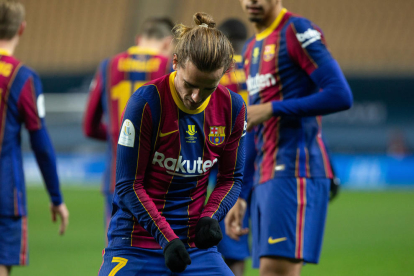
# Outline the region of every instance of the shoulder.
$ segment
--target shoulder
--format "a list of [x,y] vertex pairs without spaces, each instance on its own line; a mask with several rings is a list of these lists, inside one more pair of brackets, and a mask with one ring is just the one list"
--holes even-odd
[[220,103],[223,103],[222,99],[224,98],[224,97],[229,99],[231,104],[232,110],[239,110],[243,107],[244,103],[244,101],[242,97],[237,93],[234,92],[222,85],[219,85],[216,91],[214,92],[216,96]]
[[229,90],[232,103],[233,110],[234,109],[239,110],[243,108],[245,106],[245,102],[241,95],[230,90]]
[[315,24],[311,21],[308,19],[298,15],[294,14],[292,14],[292,15],[289,19],[288,25],[291,27],[294,27],[297,32],[301,32],[305,31],[309,28],[314,28]]
[[15,81],[18,82],[26,82],[27,80],[27,79],[31,78],[36,82],[40,82],[40,78],[38,74],[31,68],[27,66],[22,63],[18,63],[17,65],[16,63],[16,70],[19,70],[16,73]]

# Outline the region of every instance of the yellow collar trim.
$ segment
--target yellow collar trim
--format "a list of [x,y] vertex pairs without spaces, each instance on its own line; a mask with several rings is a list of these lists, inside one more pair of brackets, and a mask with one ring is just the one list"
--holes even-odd
[[242,56],[240,55],[234,55],[234,57],[233,57],[236,63],[241,63],[242,61]]
[[4,49],[0,49],[0,55],[7,56],[11,56],[10,52],[8,50]]
[[127,50],[128,54],[133,55],[142,55],[140,54],[147,55],[154,55],[158,54],[158,51],[154,50],[155,49],[143,48],[138,46],[134,46],[132,47],[131,47]]
[[169,84],[172,96],[175,103],[178,107],[181,110],[186,113],[191,114],[197,114],[203,112],[208,105],[210,100],[211,96],[208,97],[201,106],[194,110],[191,110],[185,107],[182,101],[179,96],[177,91],[175,87],[174,81],[177,72],[176,71],[172,73],[171,73],[169,77]]
[[256,41],[258,41],[262,40],[268,36],[277,28],[287,11],[286,7],[285,9],[284,7],[282,10],[274,21],[270,26],[260,33],[256,35]]

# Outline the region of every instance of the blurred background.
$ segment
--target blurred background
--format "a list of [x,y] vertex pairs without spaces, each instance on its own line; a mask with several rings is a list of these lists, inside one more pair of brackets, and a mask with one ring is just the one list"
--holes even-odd
[[[351,110],[324,117],[324,134],[332,154],[332,160],[342,184],[343,192],[333,204],[329,213],[325,245],[320,266],[305,266],[303,275],[412,275],[414,267],[403,259],[413,252],[414,182],[414,36],[412,32],[414,25],[414,0],[312,0],[283,0],[286,9],[311,19],[323,29],[330,50],[344,71],[354,95],[354,104]],[[20,0],[26,6],[27,28],[14,55],[40,74],[46,96],[46,120],[57,154],[59,172],[68,206],[72,213],[72,222],[67,235],[84,244],[83,248],[62,239],[53,242],[53,246],[62,243],[67,247],[51,249],[44,245],[52,238],[42,230],[50,224],[44,200],[37,199],[46,195],[39,186],[42,181],[26,138],[24,140],[24,160],[26,180],[29,187],[29,236],[32,266],[16,270],[16,275],[38,275],[33,273],[40,272],[44,275],[88,275],[96,272],[100,264],[100,250],[104,247],[102,199],[99,194],[99,186],[103,176],[105,144],[85,138],[82,132],[82,121],[88,95],[88,88],[99,62],[132,46],[141,23],[150,16],[168,16],[176,23],[192,24],[192,15],[201,10],[212,15],[218,24],[231,17],[240,19],[248,26],[249,34],[253,36],[253,30],[243,13],[237,0],[56,0]],[[69,249],[76,258],[83,257],[78,266],[86,271],[70,274],[73,270],[65,265],[79,263],[73,260],[56,266],[57,273],[48,272],[52,263],[43,265],[45,251],[52,258]],[[85,215],[84,209],[90,210],[90,217]],[[249,275],[259,275],[253,269]],[[393,255],[395,260],[389,261]]]

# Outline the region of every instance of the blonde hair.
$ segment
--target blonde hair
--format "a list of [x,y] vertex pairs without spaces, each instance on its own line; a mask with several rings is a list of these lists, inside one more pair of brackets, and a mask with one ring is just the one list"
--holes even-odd
[[230,42],[222,32],[215,28],[216,24],[211,16],[205,13],[200,12],[193,15],[193,19],[196,25],[192,27],[189,27],[182,24],[179,24],[174,27],[172,31],[176,41],[175,52],[177,56],[177,61],[179,66],[183,67],[187,61],[191,61],[200,71],[211,72],[221,68],[224,69],[223,73],[228,71],[232,68],[234,63],[233,59],[234,51]]
[[24,20],[25,16],[25,10],[23,5],[17,1],[13,0],[2,0],[0,3],[0,39],[9,40],[13,38],[17,33],[21,24]]

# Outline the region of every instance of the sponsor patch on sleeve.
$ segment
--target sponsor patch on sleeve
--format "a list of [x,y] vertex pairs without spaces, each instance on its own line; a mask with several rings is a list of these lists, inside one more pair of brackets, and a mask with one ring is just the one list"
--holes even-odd
[[38,116],[41,118],[44,118],[46,114],[45,107],[45,102],[44,95],[42,94],[40,94],[37,99],[37,104],[36,102],[38,112]]
[[118,144],[121,145],[129,147],[134,147],[135,135],[135,129],[133,124],[130,120],[126,119],[123,123],[120,133],[119,137]]

